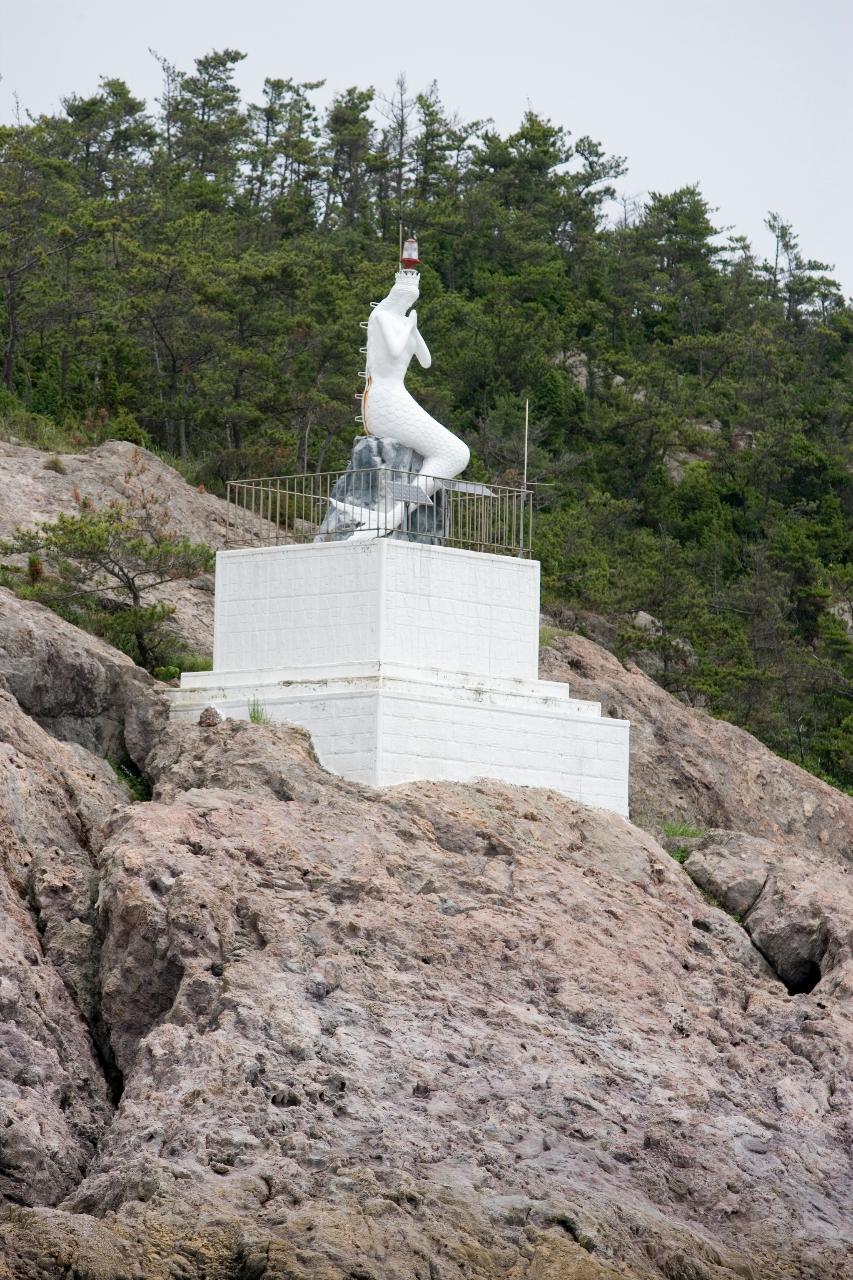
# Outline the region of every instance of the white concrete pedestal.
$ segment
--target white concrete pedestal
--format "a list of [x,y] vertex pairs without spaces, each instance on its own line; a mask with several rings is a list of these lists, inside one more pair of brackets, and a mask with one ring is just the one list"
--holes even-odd
[[172,717],[195,719],[207,704],[229,717],[248,718],[250,703],[257,702],[272,721],[296,723],[308,728],[321,763],[343,777],[377,786],[421,779],[469,780],[480,777],[551,788],[580,801],[628,815],[628,722],[601,716],[599,704],[572,699],[568,684],[538,681],[539,571],[538,562],[386,538],[376,539],[227,551],[217,554],[213,672],[185,673],[172,704]]

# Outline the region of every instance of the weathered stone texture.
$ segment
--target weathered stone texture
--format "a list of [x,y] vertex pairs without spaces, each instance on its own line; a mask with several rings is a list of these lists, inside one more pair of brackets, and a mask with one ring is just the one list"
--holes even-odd
[[832,851],[853,862],[853,799],[770,751],[744,730],[684,704],[667,693],[633,663],[625,664],[590,640],[574,634],[556,636],[540,656],[540,674],[547,679],[568,680],[576,697],[601,700],[603,713],[631,720],[631,816],[638,825],[653,827],[666,820],[685,820],[703,829],[727,829],[775,840],[795,841],[818,850]]
[[849,800],[772,756],[746,735],[691,711],[587,642],[567,638],[545,659],[547,675],[569,674],[580,697],[596,689],[636,723],[635,807],[643,821],[680,817],[703,827],[682,868],[647,830],[544,791],[488,784],[421,784],[377,792],[325,775],[302,732],[248,723],[167,726],[146,757],[155,799],[132,806],[104,763],[79,746],[55,741],[5,693],[0,698],[0,1015],[1,1280],[227,1280],[616,1280],[832,1280],[852,1278],[850,1020]]
[[168,706],[162,686],[129,658],[106,643],[67,622],[42,605],[20,599],[6,588],[0,588],[0,680],[30,716],[61,740],[77,743],[97,754],[130,761],[139,768],[158,739],[168,717]]

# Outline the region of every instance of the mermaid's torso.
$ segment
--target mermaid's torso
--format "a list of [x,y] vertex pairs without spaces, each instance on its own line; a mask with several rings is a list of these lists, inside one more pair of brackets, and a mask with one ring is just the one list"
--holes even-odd
[[[366,369],[367,381],[362,397],[362,419],[368,434],[378,437],[396,439],[401,428],[415,429],[433,421],[430,416],[414,399],[406,389],[404,379],[415,350],[416,331],[412,331],[400,356],[392,356],[379,329],[377,311],[373,311],[368,323]],[[399,324],[406,325],[406,320],[400,317]]]

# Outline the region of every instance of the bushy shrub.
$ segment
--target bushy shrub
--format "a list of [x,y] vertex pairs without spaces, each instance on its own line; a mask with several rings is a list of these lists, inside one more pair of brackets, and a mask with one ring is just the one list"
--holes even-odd
[[181,673],[180,668],[176,665],[164,665],[155,667],[152,673],[158,680],[167,683],[178,679]]
[[28,409],[14,396],[7,391],[0,389],[0,439],[8,441],[18,441],[26,445],[55,453],[67,451],[69,443],[67,434],[52,418]]

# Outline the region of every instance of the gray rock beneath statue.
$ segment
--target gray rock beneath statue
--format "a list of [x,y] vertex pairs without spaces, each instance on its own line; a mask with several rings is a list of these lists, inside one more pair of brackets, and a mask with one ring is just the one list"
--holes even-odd
[[[337,482],[332,493],[333,501],[376,512],[376,531],[384,530],[381,516],[399,500],[399,494],[392,491],[392,485],[398,490],[402,485],[414,486],[424,458],[410,448],[393,441],[369,436],[358,436],[355,441],[347,469]],[[390,535],[395,538],[431,544],[441,543],[444,533],[444,508],[440,488],[429,502],[409,506],[405,525]],[[332,505],[327,512],[314,540],[320,542],[345,540],[364,525],[356,522],[346,510]]]

